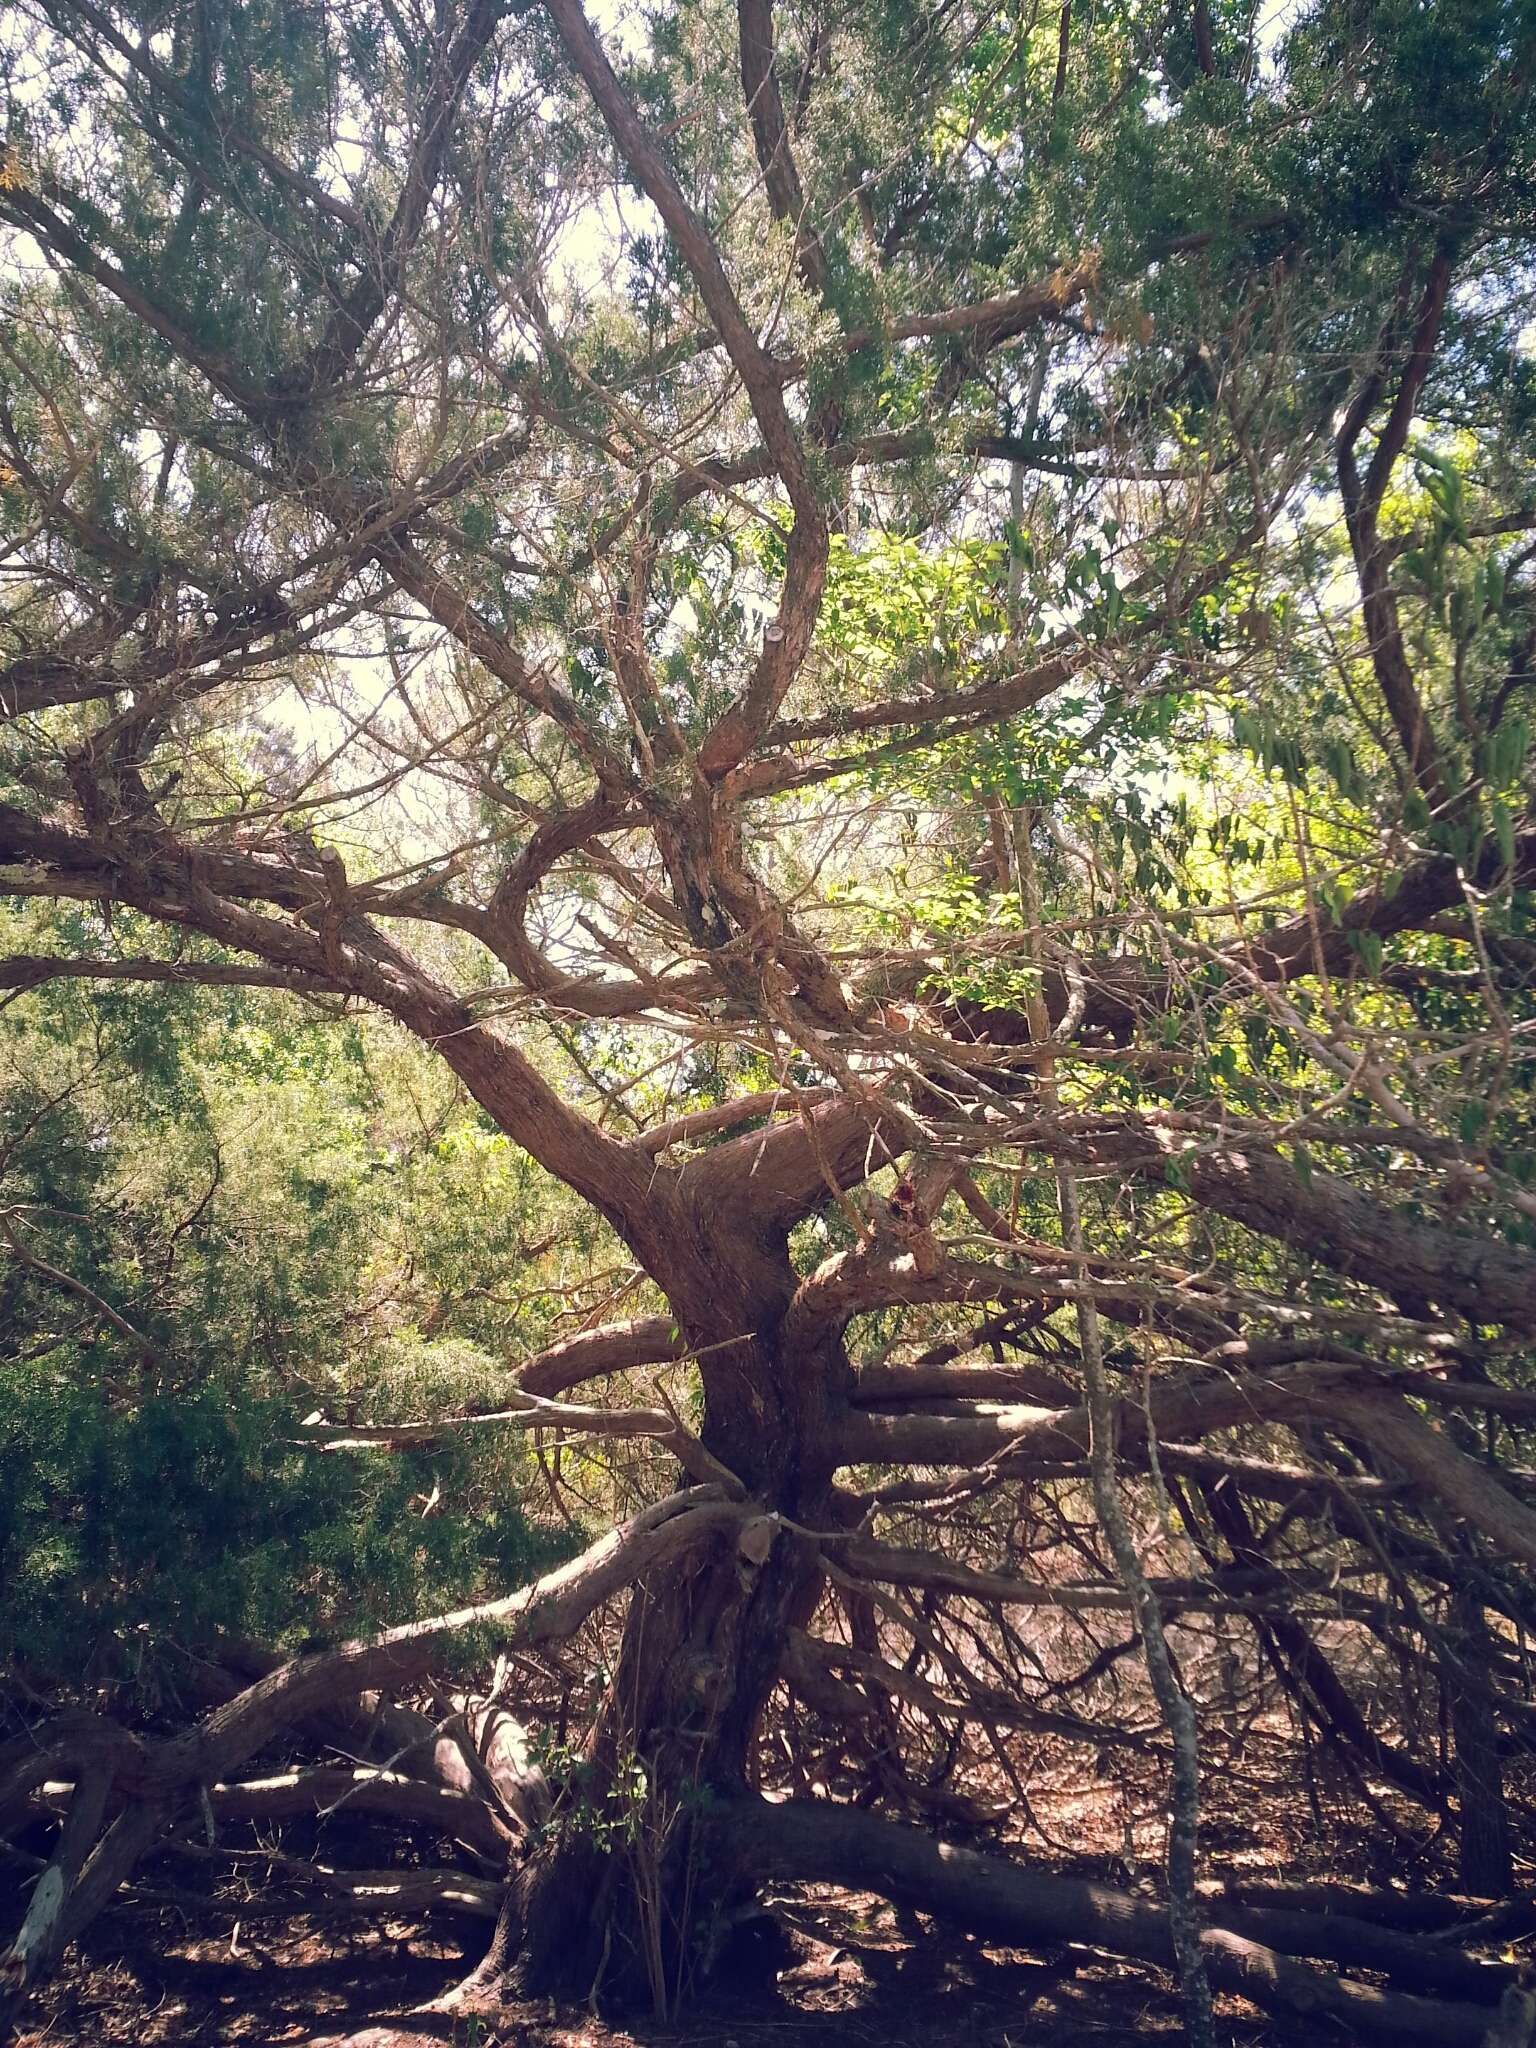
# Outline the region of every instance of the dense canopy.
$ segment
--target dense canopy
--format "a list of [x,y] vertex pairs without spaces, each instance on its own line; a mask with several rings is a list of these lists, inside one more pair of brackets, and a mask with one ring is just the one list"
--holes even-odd
[[[45,1865],[5,1963],[15,2001],[213,1795],[237,1818],[325,1805],[338,1729],[385,1726],[370,1798],[459,1842],[497,1935],[474,1985],[684,1999],[721,1924],[765,1873],[857,1883],[991,1932],[1063,1927],[1179,1971],[1192,2041],[1211,2041],[1211,1988],[1416,2040],[1480,2042],[1509,1972],[1211,1901],[1199,1837],[1200,1798],[1258,1715],[1383,1827],[1436,1823],[1447,1889],[1500,1899],[1529,1840],[1536,1305],[1536,106],[1531,1],[683,0],[583,12],[582,0],[15,0],[0,28],[0,1611],[16,1657],[0,1738],[0,1832]],[[1023,1868],[1040,1745],[1140,1759],[1168,1806],[1163,1901],[1066,1901]],[[563,1671],[562,1733],[539,1774],[496,1716],[530,1717]],[[259,1754],[308,1760],[276,1809],[239,1778]],[[935,1828],[1009,1853],[936,1855]]]

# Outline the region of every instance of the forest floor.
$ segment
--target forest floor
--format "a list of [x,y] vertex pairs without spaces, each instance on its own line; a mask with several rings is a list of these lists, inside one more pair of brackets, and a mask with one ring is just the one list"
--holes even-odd
[[[439,1929],[295,1921],[215,1939],[157,1935],[155,1916],[125,1911],[99,1922],[80,1955],[37,2006],[17,2048],[641,2048],[942,2048],[1102,2048],[1181,2039],[1177,2003],[1163,1973],[1079,1950],[1012,1951],[930,1931],[875,1899],[829,1890],[795,1890],[776,1898],[789,1940],[779,1966],[714,1986],[678,2024],[607,2025],[583,2009],[509,2008],[484,2018],[413,2016],[413,2010],[451,1986],[474,1961],[476,1935],[463,1947]],[[1286,2029],[1229,1999],[1223,2013],[1229,2038],[1241,2048],[1315,2048],[1316,2026]]]
[[[465,1977],[490,1937],[486,1922],[290,1916],[234,1922],[239,1896],[227,1885],[209,1886],[210,1916],[194,1927],[176,1910],[121,1906],[103,1915],[27,2015],[16,2048],[1052,2048],[1127,2048],[1133,2043],[1177,2045],[1183,2038],[1177,1996],[1166,1972],[1078,1947],[1012,1949],[962,1936],[874,1897],[826,1887],[785,1886],[763,1897],[784,1937],[749,1952],[690,2000],[686,2016],[672,2025],[629,2017],[623,2026],[583,2009],[527,2006],[449,2020],[417,2011]],[[1365,1827],[1322,1778],[1305,1794],[1293,1752],[1252,1732],[1244,1767],[1212,1774],[1201,1840],[1211,1874],[1254,1880],[1324,1878],[1373,1886],[1446,1884],[1446,1841],[1420,1812],[1378,1804],[1381,1826]],[[1031,1813],[1044,1835],[1024,1851],[1038,1867],[1153,1892],[1161,1840],[1161,1788],[1155,1773],[1116,1794],[1096,1772],[1055,1770],[1031,1780]],[[1232,2048],[1351,2048],[1338,2026],[1270,2018],[1233,1997],[1217,2005]],[[376,1867],[389,1858],[374,1823],[330,1822],[324,1844],[337,1862]],[[1139,1822],[1129,1842],[1119,1815],[1133,1807]]]
[[[783,1936],[759,1952],[750,1948],[691,2001],[683,2021],[612,2024],[584,2009],[536,2005],[447,2020],[417,2011],[462,1980],[488,1939],[486,1924],[302,1917],[196,1930],[174,1913],[123,1907],[102,1917],[56,1981],[38,1998],[16,2048],[513,2048],[1105,2048],[1182,2040],[1178,2003],[1166,1972],[1080,1948],[1011,1949],[961,1936],[871,1896],[803,1885],[782,1888],[764,1897]],[[1229,1997],[1218,2005],[1232,2048],[1319,2048],[1316,2023],[1284,2025]],[[1100,1858],[1065,1863],[1078,1875],[1107,1875]],[[1329,2027],[1330,2048],[1348,2048],[1341,2034]]]

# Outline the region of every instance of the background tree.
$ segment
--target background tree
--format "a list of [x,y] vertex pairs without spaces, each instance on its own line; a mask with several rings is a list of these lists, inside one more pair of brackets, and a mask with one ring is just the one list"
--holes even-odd
[[[581,1742],[579,1788],[519,1857],[478,1987],[640,1982],[670,2004],[732,1899],[768,1869],[866,1883],[997,1930],[1095,1924],[1108,1945],[1179,1962],[1194,2039],[1210,2038],[1208,1979],[1417,2039],[1480,2040],[1500,1975],[1343,1925],[1197,1924],[1197,1619],[1236,1612],[1306,1725],[1352,1769],[1460,1822],[1470,1887],[1504,1877],[1502,1759],[1531,1728],[1523,1643],[1536,1521],[1519,1485],[1536,1296],[1529,1137],[1530,907],[1532,12],[1517,3],[1318,5],[1262,32],[1249,9],[693,5],[594,25],[579,6],[125,8],[28,0],[7,24],[0,489],[5,518],[0,857],[19,937],[3,971],[23,1017],[73,983],[133,986],[114,1027],[177,1040],[179,1061],[232,1073],[200,986],[288,1033],[401,1027],[413,1087],[435,1063],[542,1183],[595,1310],[600,1247],[625,1270],[602,1319],[554,1343],[486,1321],[465,1340],[525,1351],[516,1390],[492,1397],[474,1359],[439,1407],[364,1419],[367,1351],[302,1428],[368,1479],[291,1478],[294,1499],[389,1485],[372,1457],[522,1419],[651,1446],[600,1499],[616,1529],[522,1594],[533,1535],[498,1537],[462,1495],[463,1607],[426,1621],[390,1544],[351,1614],[415,1604],[395,1626],[286,1660],[155,1741],[104,1718],[19,1733],[0,1805],[76,1787],[10,1962],[24,1989],[195,1801],[280,1735],[483,1649],[547,1645],[617,1599],[618,1661]],[[1063,1892],[847,1803],[761,1803],[764,1731],[802,1702],[837,1724],[864,1794],[921,1812],[920,1729],[1038,1715],[1017,1617],[1039,1603],[1131,1613],[1172,1745],[1168,1907]],[[160,1364],[101,1209],[110,1166],[36,1137],[20,1105],[6,1225],[22,1371],[40,1319],[75,1304],[42,1356],[68,1404],[107,1344],[141,1376],[113,1398],[187,1429],[239,1284],[200,1253],[212,1314]],[[463,1314],[539,1250],[489,1229],[468,1174]],[[386,1210],[428,1266],[452,1262],[448,1175]],[[1361,1655],[1405,1674],[1390,1712],[1367,1711],[1311,1598]],[[592,1380],[663,1365],[653,1400],[563,1399]],[[195,1219],[195,1180],[151,1203],[167,1258]],[[1401,1994],[1303,1969],[1294,1953],[1396,1973]],[[855,1738],[872,1711],[897,1731],[880,1764]],[[1451,1744],[1431,1763],[1420,1734],[1444,1709]]]

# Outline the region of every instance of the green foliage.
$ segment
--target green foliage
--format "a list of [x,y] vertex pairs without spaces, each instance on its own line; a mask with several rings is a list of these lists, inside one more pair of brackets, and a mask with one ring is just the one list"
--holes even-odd
[[546,1231],[560,1205],[544,1206],[525,1159],[465,1115],[418,1060],[418,1081],[443,1099],[440,1128],[411,1140],[379,1086],[401,1053],[370,1028],[337,1032],[278,999],[180,990],[138,1001],[69,984],[0,1019],[0,1196],[12,1248],[0,1269],[0,1633],[36,1675],[123,1671],[160,1639],[192,1646],[223,1630],[273,1641],[356,1633],[517,1585],[569,1550],[574,1537],[529,1515],[533,1473],[521,1435],[483,1432],[417,1451],[324,1454],[300,1437],[311,1413],[357,1422],[422,1419],[496,1405],[508,1351],[534,1348],[548,1327],[537,1289],[509,1308],[480,1299],[534,1219]]
[[942,673],[951,688],[964,681],[966,651],[1007,625],[1000,588],[1008,557],[1004,544],[974,542],[936,551],[900,534],[865,534],[856,548],[843,535],[833,536],[820,631],[824,644],[846,660],[872,693],[884,690],[906,664]]

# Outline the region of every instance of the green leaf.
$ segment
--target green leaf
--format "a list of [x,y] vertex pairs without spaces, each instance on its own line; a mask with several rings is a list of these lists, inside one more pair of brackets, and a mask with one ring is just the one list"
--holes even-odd
[[1492,821],[1504,868],[1508,870],[1513,867],[1515,859],[1515,836],[1514,821],[1508,808],[1502,800],[1495,799],[1491,807]]

